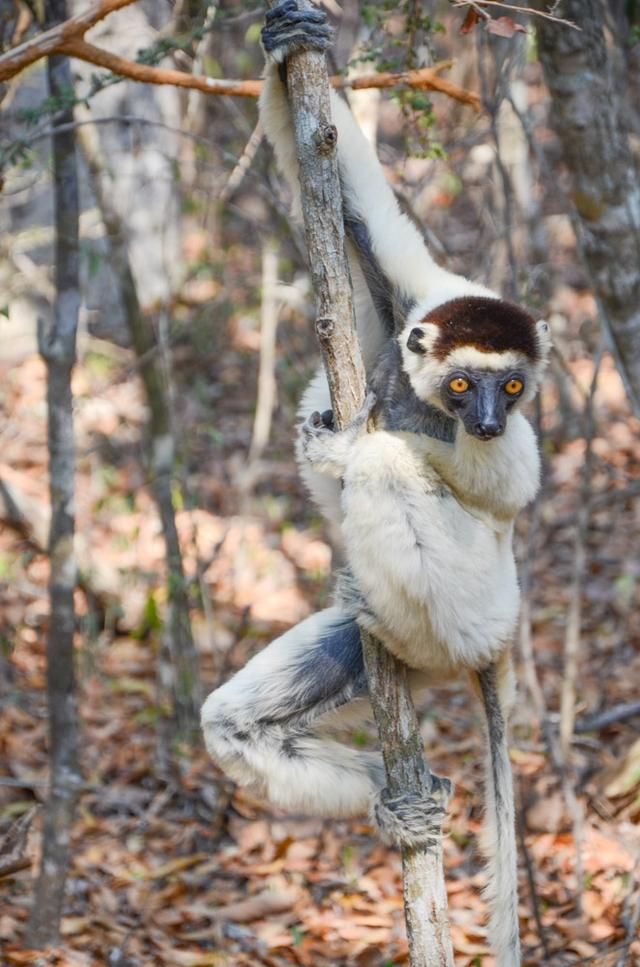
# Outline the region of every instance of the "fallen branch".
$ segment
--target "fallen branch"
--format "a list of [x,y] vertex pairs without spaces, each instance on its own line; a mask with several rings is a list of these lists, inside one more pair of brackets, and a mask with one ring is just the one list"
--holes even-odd
[[599,731],[607,728],[611,725],[625,720],[640,715],[640,701],[633,701],[626,703],[618,704],[607,710],[578,720],[575,724],[574,731],[577,734],[581,734],[594,731]]
[[28,845],[28,837],[32,822],[37,812],[37,808],[32,808],[29,812],[14,821],[0,840],[0,880],[30,867],[32,862]]
[[[130,5],[137,0],[103,0],[85,12],[28,40],[0,56],[0,82],[7,81],[29,66],[45,57],[58,54],[76,58],[137,82],[186,88],[209,94],[242,97],[258,97],[262,87],[261,80],[240,80],[216,79],[173,69],[163,68],[134,61],[104,49],[85,40],[86,32],[111,13]],[[449,60],[432,67],[398,73],[371,74],[349,80],[338,76],[330,79],[334,87],[350,89],[404,87],[437,91],[471,107],[478,113],[481,109],[479,96],[440,76],[441,72],[452,65]]]
[[[324,55],[314,51],[299,51],[287,59],[287,84],[299,167],[303,216],[311,273],[318,306],[316,328],[330,389],[335,422],[340,429],[350,422],[362,404],[365,390],[365,375],[357,340],[349,270],[346,260],[341,193],[336,160],[336,129],[331,121],[328,77]],[[391,796],[400,791],[422,797],[431,790],[431,776],[426,763],[407,679],[407,670],[371,634],[361,634],[371,702],[379,731]],[[453,955],[448,924],[441,837],[431,847],[402,848],[405,912],[411,967],[452,967]]]

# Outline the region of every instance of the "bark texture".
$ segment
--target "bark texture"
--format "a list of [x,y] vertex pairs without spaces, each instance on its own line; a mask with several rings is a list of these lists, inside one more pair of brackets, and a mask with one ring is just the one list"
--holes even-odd
[[[52,138],[52,152],[55,230],[55,269],[56,293],[51,324],[47,332],[42,325],[39,335],[40,349],[47,367],[48,444],[50,459],[51,522],[49,540],[50,569],[50,619],[47,643],[47,690],[50,738],[50,790],[44,813],[42,858],[27,935],[28,944],[37,948],[53,945],[57,941],[70,855],[70,834],[81,779],[78,761],[78,735],[73,653],[75,625],[74,594],[77,578],[74,544],[74,490],[75,456],[71,380],[76,354],[76,337],[79,306],[79,190],[74,132],[68,131]],[[56,98],[73,87],[70,66],[66,57],[51,57],[47,66],[50,95]],[[66,0],[53,0],[47,4],[48,23],[66,19]],[[74,120],[70,110],[64,121]]]
[[[605,3],[601,0],[561,0],[554,12],[575,22],[581,29],[576,30],[548,20],[538,21],[539,52],[552,101],[552,121],[561,142],[565,161],[571,175],[580,249],[602,311],[611,346],[635,413],[640,416],[640,217],[640,184],[623,122],[624,99],[614,85],[612,64],[607,49],[604,31]],[[532,6],[540,6],[540,0],[535,0]]]
[[[425,759],[419,727],[408,684],[407,668],[370,635],[362,633],[372,706],[381,740],[390,794],[396,796],[410,791],[423,796],[431,793],[431,777]],[[454,962],[450,935],[441,838],[437,838],[435,845],[427,849],[403,847],[402,852],[405,915],[411,967],[452,967]]]
[[[300,172],[303,217],[313,284],[318,306],[316,328],[329,383],[334,414],[339,428],[348,424],[363,403],[365,389],[365,375],[356,334],[350,275],[346,256],[340,187],[336,156],[337,133],[330,116],[329,82],[324,55],[306,50],[290,57],[287,66],[288,87]],[[427,769],[404,666],[393,657],[371,635],[363,634],[363,646],[372,705],[379,729],[390,789],[419,794],[430,789],[430,773]],[[449,934],[441,847],[429,849],[403,849],[405,914],[412,967],[450,967],[454,962]]]

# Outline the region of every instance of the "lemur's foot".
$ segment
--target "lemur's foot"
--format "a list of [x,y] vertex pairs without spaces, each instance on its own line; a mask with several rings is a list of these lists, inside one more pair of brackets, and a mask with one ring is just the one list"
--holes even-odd
[[434,847],[441,836],[443,820],[448,802],[453,790],[452,783],[448,779],[432,775],[432,786],[431,793],[427,795],[402,794],[397,796],[391,796],[387,789],[383,789],[374,800],[371,817],[385,841],[399,846],[418,847]]
[[305,9],[300,8],[299,0],[283,0],[266,13],[264,26],[261,34],[264,50],[278,63],[282,63],[289,54],[301,50],[325,51],[332,43],[333,31],[328,24],[325,11],[319,8]]

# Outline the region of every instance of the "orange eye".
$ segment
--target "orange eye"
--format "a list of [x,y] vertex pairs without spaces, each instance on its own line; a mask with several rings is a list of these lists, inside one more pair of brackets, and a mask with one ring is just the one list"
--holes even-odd
[[449,388],[455,393],[462,393],[466,392],[469,388],[469,382],[462,377],[456,377],[449,382]]
[[516,395],[520,393],[523,389],[523,382],[519,379],[513,378],[504,387],[506,392],[510,395]]

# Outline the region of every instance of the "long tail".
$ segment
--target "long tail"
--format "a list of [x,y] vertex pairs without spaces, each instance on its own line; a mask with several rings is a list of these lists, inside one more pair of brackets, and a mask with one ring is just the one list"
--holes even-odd
[[507,659],[491,665],[477,674],[486,716],[488,744],[485,790],[486,808],[483,848],[487,861],[488,882],[486,896],[490,908],[489,937],[497,957],[497,967],[521,967],[518,918],[517,857],[513,784],[507,744],[505,711],[508,704],[507,695],[510,690],[510,666]]

